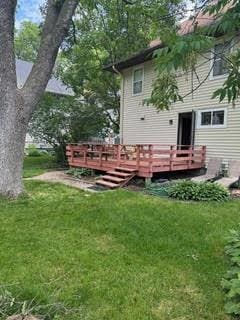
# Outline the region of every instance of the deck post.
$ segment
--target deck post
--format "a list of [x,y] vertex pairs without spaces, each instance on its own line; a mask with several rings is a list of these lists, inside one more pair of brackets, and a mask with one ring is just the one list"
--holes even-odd
[[87,146],[85,146],[83,152],[85,153],[83,154],[84,160],[84,164],[88,163],[87,162]]
[[189,158],[188,165],[188,169],[191,169],[192,162],[193,152],[193,147],[191,144],[189,147]]
[[151,185],[151,177],[145,177],[145,186],[146,188]]
[[71,154],[70,158],[71,160],[70,159],[71,163],[73,163],[74,153],[73,149],[73,145],[70,145],[70,150]]
[[153,145],[149,145],[149,169],[151,174],[152,174],[153,168],[152,169],[153,165]]
[[201,162],[203,168],[205,166],[206,156],[206,146],[202,146],[202,150],[201,159],[202,157]]
[[174,147],[176,146],[172,145],[170,147],[170,171],[173,171],[173,163],[174,149]]
[[136,145],[137,150],[136,151],[136,163],[137,171],[139,171],[140,165],[140,150],[141,146],[140,145]]
[[117,146],[117,166],[120,166],[121,158],[121,146],[119,143]]
[[100,146],[99,157],[99,166],[102,167],[102,156],[103,150],[103,146]]

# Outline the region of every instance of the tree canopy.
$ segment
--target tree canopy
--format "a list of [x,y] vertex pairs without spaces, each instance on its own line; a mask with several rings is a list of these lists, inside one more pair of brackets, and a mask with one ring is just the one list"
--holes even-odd
[[88,141],[91,137],[100,138],[105,137],[108,132],[109,125],[106,121],[106,118],[101,109],[94,105],[90,105],[80,101],[74,97],[60,97],[47,93],[46,93],[41,100],[39,107],[34,113],[31,121],[29,125],[29,134],[53,146],[57,156],[57,160],[60,162],[65,162],[65,148],[67,143],[71,142]]
[[15,32],[15,53],[17,58],[27,61],[31,62],[35,62],[37,55],[40,43],[41,31],[41,27],[37,24],[30,21],[23,21],[20,26]]
[[[68,142],[77,142],[90,139],[93,137],[104,137],[109,134],[109,130],[111,130],[112,124],[109,120],[109,118],[101,107],[92,103],[91,99],[85,100],[76,89],[74,97],[62,97],[54,95],[50,93],[45,93],[41,99],[37,109],[33,114],[28,131],[33,137],[45,142],[52,146],[56,152],[57,156],[59,162],[63,162],[65,158],[65,147]],[[38,50],[40,42],[40,33],[41,27],[35,23],[29,22],[23,22],[20,27],[16,32],[15,41],[15,46],[16,56],[21,59],[32,62],[36,60]],[[57,65],[61,67],[61,52],[57,59]]]
[[133,1],[114,0],[110,1],[105,0],[91,1],[82,1],[79,6],[78,13],[74,21],[74,28],[72,28],[72,36],[62,50],[60,60],[60,73],[65,82],[71,86],[77,94],[82,96],[89,103],[94,104],[99,106],[109,119],[113,126],[113,131],[118,132],[119,128],[120,96],[120,78],[103,70],[104,66],[108,64],[113,63],[145,48],[153,38],[157,36],[159,28],[168,28],[175,20],[177,16],[182,16],[184,9],[184,2],[180,1],[163,1],[151,0],[145,1],[141,0]]

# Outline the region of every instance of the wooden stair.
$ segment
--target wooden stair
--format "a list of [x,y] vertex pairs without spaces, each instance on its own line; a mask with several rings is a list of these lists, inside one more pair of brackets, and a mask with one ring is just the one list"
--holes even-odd
[[97,185],[103,186],[108,188],[113,189],[125,186],[136,174],[137,170],[135,169],[121,167],[117,167],[113,169],[115,170],[109,171],[98,180],[96,182]]

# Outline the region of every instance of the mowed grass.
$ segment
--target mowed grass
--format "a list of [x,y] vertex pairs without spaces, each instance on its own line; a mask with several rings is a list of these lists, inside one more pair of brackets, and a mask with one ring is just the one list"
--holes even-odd
[[53,156],[47,154],[43,154],[43,155],[36,157],[32,157],[26,156],[24,160],[24,165],[23,176],[24,178],[28,178],[39,175],[45,172],[58,167],[60,166],[56,163],[56,158]]
[[28,195],[16,201],[0,200],[0,286],[6,286],[16,296],[24,300],[35,299],[38,303],[49,304],[60,302],[72,309],[77,308],[75,312],[56,319],[80,320],[157,320],[228,319],[223,310],[223,295],[220,282],[228,267],[224,254],[224,247],[229,229],[236,228],[240,220],[240,202],[234,201],[222,204],[190,203],[177,202],[122,190],[90,194],[58,184],[50,184],[34,181],[26,181],[26,188]]

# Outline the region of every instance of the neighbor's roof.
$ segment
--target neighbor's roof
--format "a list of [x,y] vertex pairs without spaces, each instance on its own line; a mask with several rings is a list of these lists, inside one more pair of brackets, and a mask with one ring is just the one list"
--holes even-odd
[[[74,95],[73,90],[65,85],[62,81],[58,79],[54,76],[52,76],[48,83],[46,89],[44,89],[48,92],[61,95],[73,96]],[[18,87],[22,87],[25,83],[29,74],[30,74],[33,64],[33,63],[17,59],[16,60],[16,65],[17,79]]]
[[[106,70],[112,72],[116,72],[152,59],[153,57],[153,52],[158,49],[164,47],[164,45],[159,38],[151,41],[148,47],[140,52],[128,58],[109,65],[104,68]],[[208,13],[198,12],[195,17],[188,18],[188,19],[182,22],[178,31],[178,34],[184,36],[192,33],[194,29],[194,25],[197,24],[198,27],[205,27],[213,24],[216,20],[215,16],[210,16]]]

